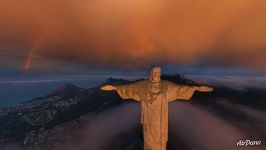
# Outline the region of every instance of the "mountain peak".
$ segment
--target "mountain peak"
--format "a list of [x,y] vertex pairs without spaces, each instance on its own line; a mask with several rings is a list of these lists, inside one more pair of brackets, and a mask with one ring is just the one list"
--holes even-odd
[[67,91],[77,90],[82,89],[73,84],[68,84],[70,83],[66,84],[57,88],[52,92],[55,93],[61,93]]

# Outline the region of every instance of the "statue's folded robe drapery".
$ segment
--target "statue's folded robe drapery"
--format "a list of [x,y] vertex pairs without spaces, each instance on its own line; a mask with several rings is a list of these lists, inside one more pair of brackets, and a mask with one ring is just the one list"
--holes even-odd
[[115,86],[118,93],[122,99],[133,99],[141,103],[141,122],[143,126],[144,144],[144,149],[149,149],[162,150],[166,149],[166,143],[168,139],[168,102],[176,100],[189,100],[192,96],[195,90],[195,86],[179,85],[168,81],[160,80],[161,88],[161,92],[157,96],[151,104],[147,100],[151,99],[152,94],[149,90],[149,86],[150,82],[149,80],[143,80],[131,84]]

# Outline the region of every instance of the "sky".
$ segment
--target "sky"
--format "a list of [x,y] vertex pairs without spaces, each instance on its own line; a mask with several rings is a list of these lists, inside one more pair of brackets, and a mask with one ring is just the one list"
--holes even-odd
[[153,64],[161,64],[166,67],[166,72],[180,72],[186,74],[198,74],[266,75],[266,12],[264,0],[225,0],[221,1],[213,0],[192,1],[184,0],[101,0],[94,1],[90,0],[38,0],[0,0],[0,72],[2,77],[19,76],[31,75],[40,72],[37,76],[44,73],[49,74],[67,74],[75,72],[87,74],[98,72],[108,73],[112,70],[127,72],[129,70],[142,73]]

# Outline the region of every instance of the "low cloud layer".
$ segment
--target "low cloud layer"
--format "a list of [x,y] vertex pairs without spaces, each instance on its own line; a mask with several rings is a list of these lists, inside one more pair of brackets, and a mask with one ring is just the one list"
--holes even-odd
[[[186,102],[175,101],[169,104],[169,134],[173,136],[169,136],[169,143],[172,149],[180,148],[179,141],[175,141],[172,137],[176,137],[184,143],[191,150],[197,149],[198,150],[233,150],[237,149],[236,142],[242,139],[253,138],[249,136],[249,131],[243,131],[232,124],[215,115],[201,107],[196,106]],[[135,128],[140,128],[140,108],[138,103],[128,102],[127,103],[101,113],[96,116],[88,122],[82,125],[82,128],[73,131],[77,135],[83,135],[66,142],[55,142],[53,149],[60,149],[71,150],[75,149],[80,150],[91,149],[98,150],[109,149],[105,147],[114,144],[110,141],[120,141],[123,139],[113,139],[119,137],[118,134],[126,133]],[[241,107],[239,110],[249,110],[247,113],[253,115],[252,118],[256,118],[262,115],[260,111],[252,111],[248,108]],[[19,145],[11,143],[2,148],[6,150],[12,149],[17,150],[21,149]],[[261,146],[255,148],[259,150],[265,148]],[[229,107],[234,105],[228,104]],[[70,135],[74,133],[66,133]],[[264,130],[263,128],[259,130]]]
[[189,149],[206,150],[225,150],[223,149],[232,150],[237,149],[236,144],[238,140],[247,138],[245,133],[232,125],[204,110],[187,103],[173,102],[170,106],[170,116],[169,114],[170,129],[181,139],[186,143]]
[[[189,149],[206,150],[222,150],[226,149],[228,150],[232,150],[236,149],[236,142],[242,139],[248,138],[249,133],[242,130],[229,123],[222,119],[207,111],[202,108],[195,106],[189,103],[179,102],[176,101],[169,104],[169,133],[177,137],[185,143]],[[81,130],[81,132],[84,136],[83,138],[75,140],[70,143],[59,144],[55,149],[75,149],[84,150],[89,148],[97,150],[101,150],[106,148],[106,145],[112,145],[111,141],[119,134],[127,132],[135,128],[139,128],[140,122],[140,108],[138,103],[132,103],[128,102],[123,105],[113,109],[105,112],[99,115]],[[174,144],[181,142],[170,138],[168,143],[174,146],[171,148],[177,149],[180,145]],[[121,140],[120,138],[115,140]],[[259,149],[263,147],[257,147]]]

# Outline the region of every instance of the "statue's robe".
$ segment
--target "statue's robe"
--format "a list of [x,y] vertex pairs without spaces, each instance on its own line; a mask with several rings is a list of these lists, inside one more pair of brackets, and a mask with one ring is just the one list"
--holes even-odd
[[149,102],[152,96],[152,94],[149,89],[149,85],[152,83],[148,80],[143,80],[141,81],[124,85],[115,86],[118,93],[122,99],[133,99],[141,103],[141,122],[143,126],[144,146],[144,150],[166,150],[166,145],[168,138],[168,102],[176,100],[189,100],[192,96],[195,90],[195,86],[180,85],[167,81],[161,80],[160,83],[161,92],[153,99],[152,103]]

